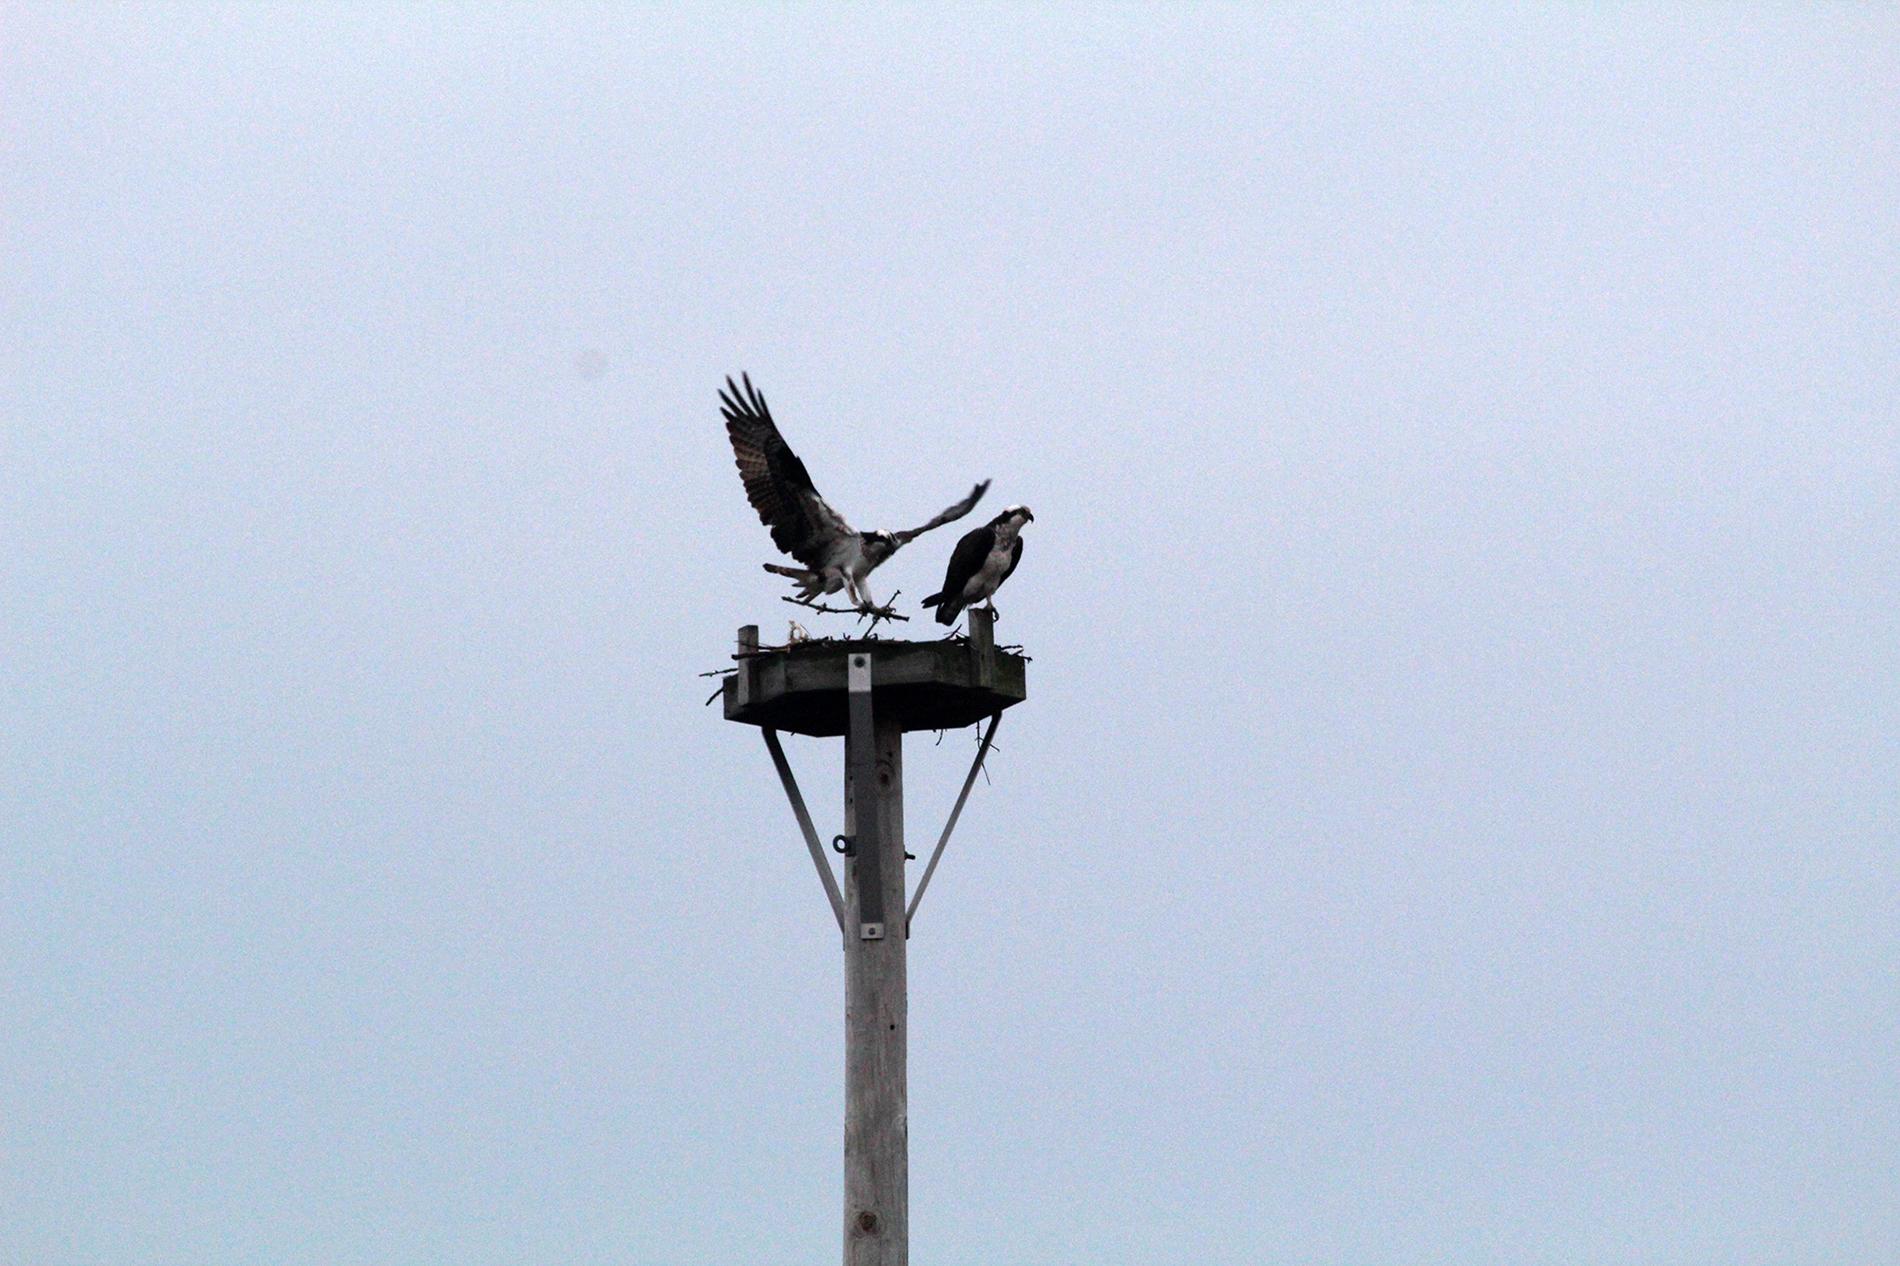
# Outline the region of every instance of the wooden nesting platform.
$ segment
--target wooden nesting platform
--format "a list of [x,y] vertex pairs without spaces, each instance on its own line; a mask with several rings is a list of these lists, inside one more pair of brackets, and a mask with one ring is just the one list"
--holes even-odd
[[736,670],[723,684],[725,719],[815,737],[842,736],[848,729],[847,660],[859,656],[870,657],[874,707],[879,718],[896,717],[905,731],[953,729],[970,725],[1026,699],[1025,657],[996,648],[988,615],[971,611],[969,639],[920,641],[849,639],[804,642],[772,650],[746,650],[748,633],[756,647],[756,628],[743,629]]

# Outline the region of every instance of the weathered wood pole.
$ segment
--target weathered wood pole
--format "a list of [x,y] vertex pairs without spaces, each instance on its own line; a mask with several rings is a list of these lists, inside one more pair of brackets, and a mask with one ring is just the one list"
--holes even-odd
[[[726,719],[759,727],[843,935],[846,984],[846,1083],[843,1257],[846,1266],[908,1266],[907,928],[991,746],[1002,711],[1026,698],[1025,657],[996,649],[990,615],[979,609],[967,611],[968,641],[876,642],[861,639],[762,649],[756,625],[739,629],[736,669],[723,686]],[[987,720],[990,724],[916,892],[906,906],[902,739],[905,730],[946,729]],[[844,864],[840,889],[778,738],[780,731],[822,737],[845,736],[845,787]]]
[[854,841],[845,865],[846,1099],[844,1142],[844,1266],[908,1266],[907,1007],[901,717],[876,715],[872,707],[869,655],[851,654],[847,666],[850,724],[846,737],[845,834]]

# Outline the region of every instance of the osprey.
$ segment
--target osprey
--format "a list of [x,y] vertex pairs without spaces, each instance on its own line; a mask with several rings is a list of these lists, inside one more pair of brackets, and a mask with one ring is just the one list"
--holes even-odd
[[950,625],[964,608],[990,598],[990,610],[994,613],[993,594],[1017,567],[1024,549],[1020,529],[1035,516],[1026,506],[1011,506],[986,525],[964,534],[953,551],[940,592],[923,600],[923,607],[938,607],[936,618],[940,624]]
[[801,602],[844,589],[859,609],[876,610],[865,580],[869,573],[915,537],[966,515],[986,491],[989,480],[976,484],[971,493],[919,527],[903,531],[858,532],[818,494],[801,460],[784,441],[763,399],[744,374],[742,390],[727,376],[726,389],[720,392],[722,411],[748,499],[768,527],[775,545],[803,565],[800,569],[767,562],[765,569],[796,581]]

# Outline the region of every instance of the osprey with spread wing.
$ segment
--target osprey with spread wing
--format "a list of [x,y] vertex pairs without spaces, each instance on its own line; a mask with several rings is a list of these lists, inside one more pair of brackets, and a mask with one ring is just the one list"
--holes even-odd
[[976,484],[970,494],[919,527],[902,531],[858,532],[817,492],[801,460],[784,441],[763,399],[744,374],[741,387],[728,378],[720,397],[726,425],[749,501],[770,530],[774,545],[803,565],[797,568],[767,562],[764,569],[793,579],[804,602],[843,589],[860,609],[876,609],[866,582],[867,575],[915,537],[967,515],[986,491],[989,480]]

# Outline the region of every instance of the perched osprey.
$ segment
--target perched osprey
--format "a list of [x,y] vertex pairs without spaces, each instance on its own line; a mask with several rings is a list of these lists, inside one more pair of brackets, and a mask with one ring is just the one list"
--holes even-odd
[[938,608],[936,618],[940,624],[951,625],[964,608],[989,598],[994,612],[993,595],[1018,565],[1024,548],[1020,529],[1035,516],[1026,506],[1011,506],[986,525],[971,530],[961,538],[951,556],[940,593],[924,599],[922,606]]
[[903,531],[858,532],[818,494],[801,460],[784,441],[763,399],[744,374],[743,389],[729,378],[720,396],[723,415],[749,501],[769,528],[775,545],[803,565],[802,569],[767,563],[764,569],[795,580],[802,601],[843,589],[860,609],[875,609],[865,577],[915,537],[968,514],[987,489],[989,480],[977,484],[969,495],[919,527]]

